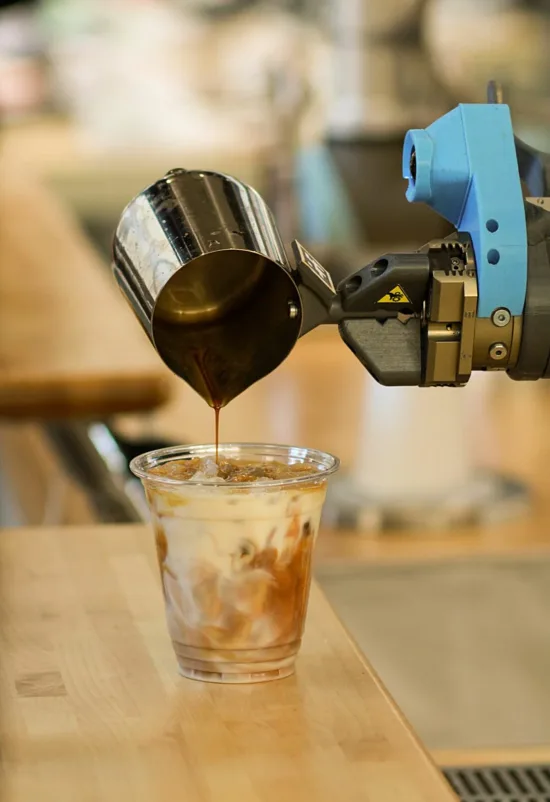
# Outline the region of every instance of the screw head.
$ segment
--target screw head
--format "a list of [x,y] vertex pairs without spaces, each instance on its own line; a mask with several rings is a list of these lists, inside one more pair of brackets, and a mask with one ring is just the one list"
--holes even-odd
[[289,302],[289,318],[294,319],[298,316],[299,312],[298,306],[294,303],[293,302]]
[[500,327],[505,327],[510,323],[511,319],[511,314],[507,309],[503,308],[499,308],[494,311],[492,315],[492,321],[495,326]]
[[506,358],[508,354],[508,350],[507,346],[503,343],[494,343],[489,350],[489,355],[493,360],[498,361],[502,360]]
[[165,173],[164,178],[165,179],[169,179],[185,173],[189,171],[183,168],[172,168]]

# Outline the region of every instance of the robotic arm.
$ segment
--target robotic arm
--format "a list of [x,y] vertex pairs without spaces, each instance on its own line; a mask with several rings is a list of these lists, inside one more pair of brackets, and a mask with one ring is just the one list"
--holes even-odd
[[343,340],[367,369],[383,385],[464,386],[473,370],[505,369],[513,379],[550,378],[550,197],[550,157],[536,152],[515,138],[508,106],[498,102],[461,105],[424,130],[409,130],[404,142],[403,169],[409,202],[425,202],[454,225],[457,231],[444,240],[431,241],[414,254],[386,254],[334,286],[331,276],[299,242],[293,242],[294,264],[290,264],[269,210],[256,192],[235,179],[216,173],[174,170],[139,195],[124,211],[114,241],[114,273],[161,358],[214,406],[222,406],[281,363],[299,337],[321,324],[336,322]]
[[[456,226],[456,233],[442,241],[431,241],[416,254],[387,254],[348,278],[338,289],[342,319],[338,321],[342,338],[377,380],[387,385],[463,385],[473,370],[505,369],[513,379],[536,379],[550,376],[550,252],[550,199],[546,199],[550,160],[514,138],[508,106],[493,104],[461,105],[425,130],[408,131],[403,152],[403,175],[408,181],[407,198],[412,202],[425,202]],[[353,320],[350,311],[365,317]]]

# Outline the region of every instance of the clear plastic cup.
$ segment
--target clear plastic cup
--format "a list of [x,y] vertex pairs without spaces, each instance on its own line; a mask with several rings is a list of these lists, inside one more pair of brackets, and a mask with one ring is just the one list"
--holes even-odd
[[132,460],[131,470],[142,480],[152,515],[165,600],[168,627],[181,673],[186,677],[214,682],[235,683],[261,682],[292,675],[304,627],[311,580],[311,561],[329,476],[337,470],[339,462],[335,457],[315,450],[265,444],[232,444],[219,446],[219,459],[233,459],[256,465],[267,462],[298,463],[311,467],[311,472],[296,474],[292,478],[231,484],[219,480],[183,480],[153,473],[152,469],[169,461],[216,456],[214,445],[181,446],[149,452]]

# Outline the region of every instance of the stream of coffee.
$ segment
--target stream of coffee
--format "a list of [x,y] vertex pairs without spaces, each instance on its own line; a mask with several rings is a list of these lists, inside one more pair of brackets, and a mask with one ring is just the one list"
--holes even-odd
[[208,369],[208,349],[197,349],[194,353],[193,361],[197,368],[209,397],[202,396],[214,410],[215,418],[215,459],[217,464],[219,464],[219,434],[220,412],[223,405],[227,402],[222,399],[219,383],[214,380],[214,377]]
[[215,455],[216,463],[219,464],[219,454],[218,456],[219,448],[219,431],[220,415],[221,405],[214,405],[215,421]]

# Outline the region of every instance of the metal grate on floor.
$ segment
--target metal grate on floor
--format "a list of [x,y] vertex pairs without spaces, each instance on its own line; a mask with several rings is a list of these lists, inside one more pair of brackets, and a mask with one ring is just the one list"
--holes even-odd
[[550,802],[550,764],[537,765],[471,767],[443,769],[444,775],[459,798],[463,802]]

